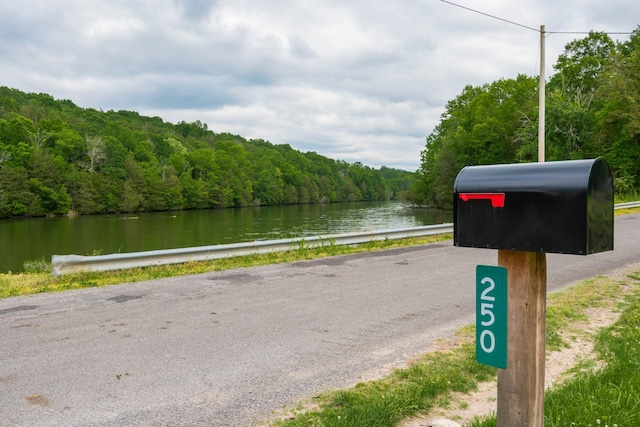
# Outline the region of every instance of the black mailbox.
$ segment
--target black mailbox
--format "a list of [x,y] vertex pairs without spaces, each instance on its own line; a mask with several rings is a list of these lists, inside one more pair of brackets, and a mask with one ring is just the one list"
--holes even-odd
[[574,254],[585,255],[613,249],[613,182],[610,168],[603,159],[555,162],[472,166],[466,167],[459,172],[454,185],[454,246],[512,250],[517,251]]

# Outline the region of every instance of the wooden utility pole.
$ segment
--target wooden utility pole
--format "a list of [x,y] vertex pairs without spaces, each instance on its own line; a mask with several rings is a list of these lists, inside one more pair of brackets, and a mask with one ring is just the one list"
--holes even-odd
[[541,24],[540,31],[540,65],[539,88],[539,115],[538,138],[538,162],[545,162],[545,93],[546,89],[545,74],[545,26]]
[[544,423],[545,342],[546,334],[546,254],[542,252],[520,252],[505,250],[498,250],[498,264],[508,269],[508,344],[507,369],[498,369],[497,423],[498,427],[543,427]]

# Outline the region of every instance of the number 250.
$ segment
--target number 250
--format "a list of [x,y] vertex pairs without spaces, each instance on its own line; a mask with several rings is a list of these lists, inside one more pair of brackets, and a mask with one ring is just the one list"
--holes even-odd
[[[495,316],[492,310],[494,307],[493,303],[481,302],[480,311],[481,318],[482,317],[488,316],[488,320],[482,320],[480,325],[487,327],[492,326],[495,322]],[[480,336],[480,345],[485,352],[490,353],[495,349],[495,336],[491,330],[483,330]],[[495,283],[490,277],[486,277],[481,280],[481,284],[489,284],[482,292],[480,297],[481,301],[495,301],[495,297],[488,294],[495,288]],[[485,342],[488,337],[489,345]]]

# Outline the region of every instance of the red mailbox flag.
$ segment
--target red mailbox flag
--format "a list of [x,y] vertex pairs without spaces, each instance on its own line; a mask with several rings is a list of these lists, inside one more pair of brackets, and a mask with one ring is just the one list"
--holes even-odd
[[459,198],[463,201],[476,200],[481,199],[486,200],[486,199],[490,200],[493,208],[504,208],[505,197],[505,193],[460,193]]

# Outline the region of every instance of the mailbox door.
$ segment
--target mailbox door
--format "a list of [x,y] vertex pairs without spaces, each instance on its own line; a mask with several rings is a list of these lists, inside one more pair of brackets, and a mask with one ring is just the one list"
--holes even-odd
[[587,249],[588,253],[595,253],[604,251],[613,250],[614,244],[613,236],[614,232],[613,185],[613,179],[609,166],[601,159],[597,160],[592,167],[589,182],[589,189],[587,193]]

